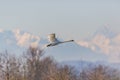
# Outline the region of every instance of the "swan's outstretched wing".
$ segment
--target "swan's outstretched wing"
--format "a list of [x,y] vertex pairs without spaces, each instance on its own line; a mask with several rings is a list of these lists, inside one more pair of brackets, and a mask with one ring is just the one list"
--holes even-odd
[[49,42],[52,43],[58,42],[58,40],[56,38],[55,33],[51,33],[53,34],[49,34],[48,37]]

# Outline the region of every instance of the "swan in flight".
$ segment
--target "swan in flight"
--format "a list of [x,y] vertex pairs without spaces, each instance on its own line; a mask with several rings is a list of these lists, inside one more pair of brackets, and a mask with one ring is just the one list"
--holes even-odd
[[55,46],[59,44],[69,42],[73,42],[74,40],[62,41],[60,41],[56,38],[55,33],[50,34],[48,35],[48,39],[50,43],[46,45],[46,47]]

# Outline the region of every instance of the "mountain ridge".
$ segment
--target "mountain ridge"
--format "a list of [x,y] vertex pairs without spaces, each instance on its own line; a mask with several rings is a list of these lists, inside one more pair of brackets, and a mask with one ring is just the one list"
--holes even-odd
[[86,40],[87,39],[79,40],[78,44],[86,48],[88,48],[95,52],[102,54],[103,54],[109,57],[109,61],[112,62],[120,62],[120,41],[119,43],[120,39],[120,33],[113,31],[108,27],[103,27],[103,28],[96,30],[96,31],[91,38]]
[[[119,51],[120,53],[120,46],[119,42],[120,38],[119,33],[113,37],[106,37],[105,33],[104,35],[99,32],[98,32],[99,34],[95,33],[97,34],[95,35],[88,40],[79,40],[76,45],[76,43],[68,43],[45,49],[45,51],[46,55],[50,55],[52,56],[59,61],[68,60],[81,60],[81,58],[85,60],[92,61],[96,60],[100,61],[104,61],[108,60],[110,62],[120,62],[119,55],[120,57]],[[39,46],[43,46],[48,43],[47,39],[40,36],[34,35],[31,33],[25,31],[19,30],[21,29],[9,30],[4,30],[0,29],[0,45],[1,43],[0,50],[1,52],[7,50],[10,52],[11,51],[15,51],[10,53],[16,53],[21,52],[23,53],[29,46],[33,46],[35,47]],[[109,32],[109,28],[105,29],[108,30],[105,32]],[[98,30],[100,31],[104,30],[103,28],[102,30]],[[111,35],[111,31],[110,29],[110,33]],[[68,56],[69,53],[69,58]]]

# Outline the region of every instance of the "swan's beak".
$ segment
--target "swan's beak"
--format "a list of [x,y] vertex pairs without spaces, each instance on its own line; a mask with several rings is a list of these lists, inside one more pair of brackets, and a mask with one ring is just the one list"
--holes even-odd
[[71,40],[69,41],[73,41],[75,40]]

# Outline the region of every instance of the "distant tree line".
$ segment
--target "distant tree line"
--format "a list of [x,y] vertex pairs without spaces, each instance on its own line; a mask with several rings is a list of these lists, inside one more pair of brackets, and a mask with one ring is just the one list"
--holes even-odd
[[120,80],[120,71],[112,68],[108,66],[101,65],[91,66],[88,65],[88,67],[81,70],[80,71],[75,69],[74,67],[66,65],[62,65],[58,63],[52,58],[49,56],[44,56],[44,52],[39,48],[34,48],[30,47],[22,56],[18,57],[12,55],[8,53],[10,52],[0,53],[0,80]]

